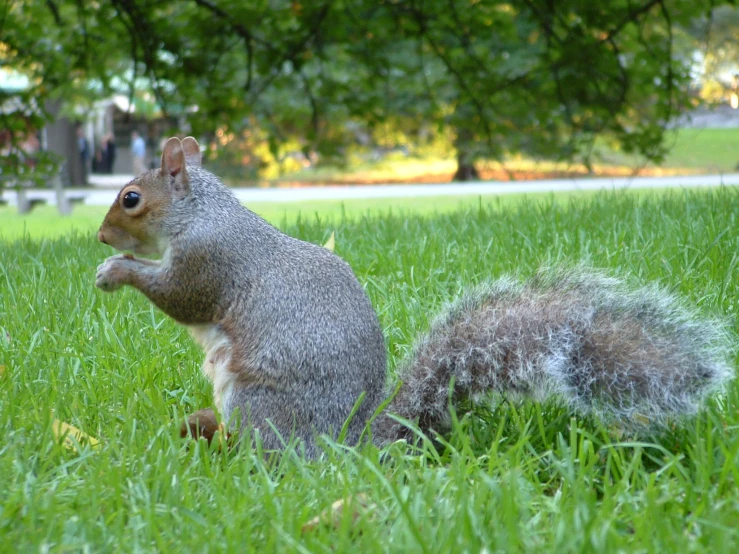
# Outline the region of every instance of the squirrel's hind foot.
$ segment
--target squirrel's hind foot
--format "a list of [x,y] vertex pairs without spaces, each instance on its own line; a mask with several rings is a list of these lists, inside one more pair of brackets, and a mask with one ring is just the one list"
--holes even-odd
[[224,426],[219,422],[215,413],[212,409],[204,409],[198,411],[191,415],[181,424],[180,434],[181,438],[191,438],[194,440],[205,439],[210,444],[218,431],[221,435],[227,441],[232,436],[226,431]]

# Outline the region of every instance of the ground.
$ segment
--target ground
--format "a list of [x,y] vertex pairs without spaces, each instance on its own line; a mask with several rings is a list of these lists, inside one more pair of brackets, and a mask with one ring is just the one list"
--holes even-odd
[[[295,451],[267,462],[251,448],[228,452],[180,441],[176,425],[184,415],[211,404],[211,389],[198,370],[202,355],[187,334],[131,289],[107,295],[93,288],[95,266],[112,252],[89,232],[63,231],[51,239],[42,226],[38,235],[0,239],[0,529],[0,550],[59,552],[79,551],[442,552],[732,552],[739,548],[739,433],[739,384],[712,399],[698,416],[671,423],[668,429],[643,436],[625,436],[620,429],[566,411],[556,399],[540,404],[497,399],[467,416],[460,407],[454,432],[439,444],[426,443],[414,450],[397,443],[384,451],[326,443],[324,459],[306,463]],[[645,195],[628,192],[443,202],[435,211],[413,203],[402,216],[376,205],[369,214],[360,206],[298,216],[294,210],[275,214],[274,221],[289,234],[321,244],[335,231],[337,253],[350,263],[378,311],[387,339],[391,373],[439,307],[473,284],[509,273],[525,278],[542,265],[586,263],[642,283],[658,283],[711,316],[734,318],[739,307],[737,191],[729,188],[701,191],[671,191]],[[54,419],[69,423],[99,440],[99,445],[65,445],[53,432]],[[365,500],[328,525],[305,526],[335,501],[360,496]],[[95,226],[101,213],[88,213],[88,226]]]

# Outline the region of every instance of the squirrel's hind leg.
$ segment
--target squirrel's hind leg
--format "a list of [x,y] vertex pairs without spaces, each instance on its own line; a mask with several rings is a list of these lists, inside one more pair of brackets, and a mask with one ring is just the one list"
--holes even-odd
[[[322,431],[315,415],[301,407],[301,398],[291,391],[286,391],[267,385],[252,385],[248,386],[235,387],[223,396],[223,408],[222,415],[224,420],[239,427],[239,434],[243,437],[245,432],[258,432],[262,448],[265,452],[280,451],[297,439],[302,445],[308,458],[315,458],[319,453],[315,440],[316,434]],[[336,426],[341,427],[340,423]]]

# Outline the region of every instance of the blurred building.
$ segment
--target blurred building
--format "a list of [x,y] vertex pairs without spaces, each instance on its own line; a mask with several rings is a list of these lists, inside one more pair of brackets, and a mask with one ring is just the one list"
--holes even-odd
[[[99,158],[104,136],[112,136],[115,144],[115,155],[112,167],[112,173],[132,174],[131,133],[136,130],[145,140],[147,145],[147,167],[153,163],[158,164],[157,158],[162,138],[171,135],[175,129],[187,128],[184,118],[165,117],[149,93],[143,91],[135,94],[132,102],[125,95],[116,95],[95,103],[91,109],[80,106],[64,106],[60,101],[48,102],[44,107],[52,121],[36,129],[29,122],[28,137],[21,137],[22,146],[33,145],[37,149],[56,154],[64,161],[60,168],[62,180],[66,185],[87,185],[87,176],[93,171],[93,159]],[[30,86],[27,78],[18,72],[0,67],[0,113],[17,117],[25,117],[30,121],[41,112],[40,107],[31,102],[22,102],[18,96]],[[80,153],[80,138],[84,138],[89,149],[85,168]],[[0,149],[10,136],[9,130],[3,128],[0,119]]]
[[131,134],[134,130],[145,139],[147,148],[147,168],[153,161],[156,166],[162,138],[174,134],[174,130],[186,127],[186,122],[181,118],[170,116],[165,117],[154,101],[146,94],[135,97],[132,103],[125,95],[115,95],[108,99],[98,102],[88,117],[89,125],[89,132],[96,149],[100,148],[104,136],[112,134],[116,147],[116,155],[112,173],[128,174],[132,173]]

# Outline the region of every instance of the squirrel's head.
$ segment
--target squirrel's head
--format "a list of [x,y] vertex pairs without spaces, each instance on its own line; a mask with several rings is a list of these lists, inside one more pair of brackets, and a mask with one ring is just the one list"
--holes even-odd
[[201,166],[200,148],[195,138],[187,137],[181,141],[173,136],[166,143],[163,150],[160,169],[148,171],[135,179],[122,188],[106,216],[97,235],[98,240],[119,250],[126,250],[145,255],[162,254],[162,224],[172,203],[187,196],[190,192],[190,182],[186,166]]

